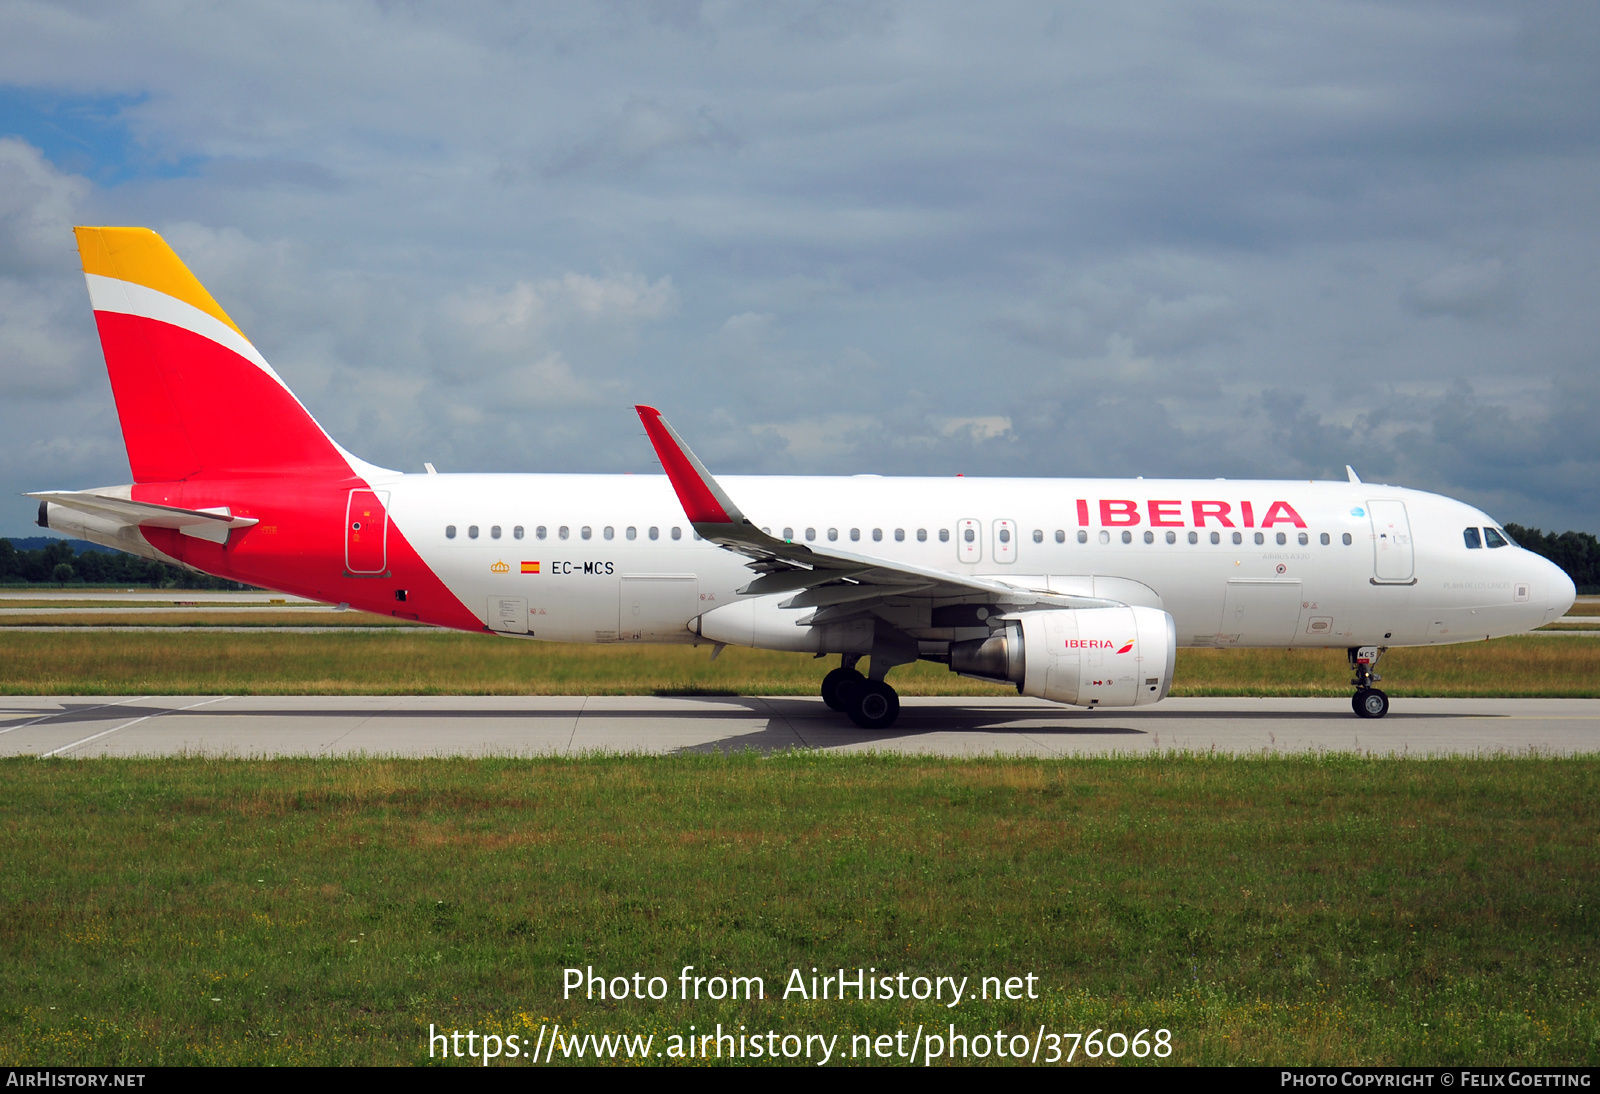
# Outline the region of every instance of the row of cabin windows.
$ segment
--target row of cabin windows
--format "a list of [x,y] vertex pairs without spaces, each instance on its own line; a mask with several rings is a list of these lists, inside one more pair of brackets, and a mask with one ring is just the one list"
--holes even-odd
[[1482,549],[1485,545],[1491,549],[1498,548],[1510,545],[1510,539],[1499,529],[1492,527],[1483,527],[1480,540],[1480,530],[1475,527],[1464,528],[1464,538],[1467,549]]
[[[1273,533],[1273,540],[1277,546],[1289,545],[1289,534],[1284,532]],[[1296,544],[1303,546],[1310,545],[1310,533],[1300,531],[1296,536]],[[1253,544],[1266,546],[1268,533],[1258,532],[1253,533]],[[1238,545],[1244,544],[1244,533],[1235,530],[1231,535],[1231,544]],[[1187,543],[1198,544],[1202,533],[1190,530],[1187,534]],[[1209,542],[1214,545],[1222,543],[1222,533],[1213,530],[1209,535]],[[1110,531],[1103,530],[1098,533],[1099,543],[1106,544],[1112,541]],[[1156,533],[1147,530],[1143,534],[1143,540],[1147,545],[1156,542]],[[1178,543],[1178,534],[1173,531],[1166,531],[1165,543],[1172,544]],[[1128,544],[1133,542],[1132,531],[1123,530],[1121,534],[1121,543]],[[1332,541],[1330,533],[1320,533],[1319,541],[1321,545],[1329,545]],[[1341,538],[1344,545],[1352,545],[1354,539],[1350,533],[1343,533]],[[1087,531],[1079,530],[1077,537],[1080,543],[1087,542]],[[1060,541],[1062,533],[1058,531],[1057,536]]]
[[[817,540],[817,528],[807,526],[804,530],[804,539],[809,542]],[[892,531],[895,542],[904,542],[908,536],[904,528],[897,528]],[[926,528],[918,528],[914,534],[917,542],[927,542],[929,535]],[[831,542],[838,541],[840,533],[838,528],[827,528],[825,537]],[[861,541],[862,531],[858,528],[850,528],[847,537],[853,542]],[[884,529],[875,528],[871,530],[871,541],[880,542],[884,539]],[[795,540],[795,528],[785,527],[781,538],[791,542]],[[938,542],[948,542],[950,538],[950,529],[938,529]],[[772,534],[771,528],[762,528],[766,534]],[[968,536],[969,542],[973,534],[969,529]]]
[[[1492,528],[1484,528],[1484,536],[1491,548],[1506,546],[1509,541]],[[1468,548],[1481,547],[1476,527],[1464,530]],[[638,527],[628,525],[624,530],[624,539],[631,541],[638,539]],[[563,525],[555,530],[558,541],[570,539],[570,527]],[[592,526],[580,526],[579,539],[588,541],[594,536]],[[545,540],[549,534],[547,526],[535,526],[534,535],[535,540]],[[468,525],[465,538],[476,540],[480,535],[479,525]],[[661,529],[657,526],[647,528],[647,539],[654,541],[661,538]],[[512,539],[519,540],[526,538],[524,525],[512,527]],[[502,539],[502,526],[494,525],[489,527],[489,539]],[[603,526],[602,539],[609,541],[615,538],[615,526]],[[817,540],[817,530],[813,527],[804,528],[804,537],[807,542]],[[669,530],[669,538],[676,541],[682,538],[682,528],[673,525]],[[1288,533],[1278,532],[1273,535],[1278,546],[1288,545]],[[966,543],[976,542],[975,530],[967,527],[962,534]],[[937,530],[939,543],[950,541],[950,529],[942,528]],[[873,528],[870,535],[874,542],[881,542],[885,536],[882,528]],[[1059,544],[1067,542],[1066,530],[1056,529],[1053,540]],[[457,539],[457,525],[446,525],[445,534],[446,539]],[[898,528],[892,532],[895,542],[906,541],[906,529]],[[1215,546],[1222,542],[1221,532],[1211,530],[1208,541]],[[1240,545],[1244,543],[1243,532],[1235,531],[1231,533],[1231,544]],[[1253,534],[1254,545],[1265,545],[1267,534],[1259,531]],[[928,530],[919,527],[914,535],[918,542],[927,542]],[[1111,532],[1102,529],[1098,534],[1100,544],[1111,543]],[[830,542],[839,540],[839,529],[830,527],[825,534]],[[1044,543],[1045,530],[1035,529],[1032,534],[1034,543]],[[1166,544],[1178,543],[1177,532],[1169,530],[1164,535]],[[1199,544],[1201,532],[1188,531],[1187,543]],[[1303,547],[1310,542],[1308,532],[1299,532],[1295,539]],[[1009,543],[1012,535],[1008,529],[1001,529],[998,534],[1001,543]],[[1143,532],[1143,542],[1153,545],[1157,534],[1148,530]],[[1121,533],[1121,543],[1133,543],[1133,532],[1124,529]],[[794,541],[794,528],[785,526],[782,537],[787,541]],[[1080,529],[1075,537],[1079,543],[1088,543],[1088,531]],[[854,542],[861,539],[861,529],[851,528],[848,537]],[[1320,533],[1320,544],[1329,546],[1331,538],[1329,533]],[[1343,545],[1351,545],[1353,541],[1351,533],[1343,533]],[[763,532],[770,535],[771,528],[762,528]]]
[[[638,539],[639,529],[633,525],[624,528],[624,538],[630,541]],[[534,527],[535,540],[546,540],[550,529],[542,525]],[[556,528],[556,539],[567,540],[571,535],[571,528],[563,525]],[[593,539],[593,527],[582,525],[579,529],[579,539],[588,540]],[[488,538],[496,540],[502,538],[503,526],[495,525],[489,527]],[[476,540],[480,535],[480,526],[470,524],[466,529],[466,538]],[[600,532],[604,540],[614,540],[616,532],[614,526],[604,526]],[[511,529],[512,539],[519,540],[525,539],[525,526],[517,525]],[[650,526],[646,533],[648,540],[657,540],[661,538],[661,529],[657,526]],[[457,525],[446,525],[445,534],[446,539],[457,539]],[[670,540],[681,540],[682,528],[674,526],[668,530]]]

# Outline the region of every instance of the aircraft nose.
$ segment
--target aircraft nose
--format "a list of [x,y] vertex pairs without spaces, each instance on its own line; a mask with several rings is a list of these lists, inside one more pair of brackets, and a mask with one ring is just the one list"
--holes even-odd
[[1546,617],[1547,622],[1561,618],[1574,605],[1576,598],[1576,588],[1570,577],[1558,566],[1548,560],[1540,559],[1545,569],[1544,585],[1549,590]]

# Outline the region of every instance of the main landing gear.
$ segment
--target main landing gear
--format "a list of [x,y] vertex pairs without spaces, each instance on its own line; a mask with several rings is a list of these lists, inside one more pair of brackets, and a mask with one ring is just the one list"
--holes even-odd
[[1373,673],[1373,668],[1385,652],[1386,647],[1350,647],[1346,653],[1355,678],[1351,682],[1356,689],[1352,699],[1353,712],[1362,718],[1383,718],[1389,710],[1389,700],[1386,693],[1372,685],[1383,678]]
[[867,679],[855,667],[858,655],[847,654],[842,657],[841,667],[830,671],[823,679],[820,690],[823,700],[832,710],[845,712],[857,726],[866,729],[881,729],[889,727],[898,717],[900,706],[897,692],[884,681]]

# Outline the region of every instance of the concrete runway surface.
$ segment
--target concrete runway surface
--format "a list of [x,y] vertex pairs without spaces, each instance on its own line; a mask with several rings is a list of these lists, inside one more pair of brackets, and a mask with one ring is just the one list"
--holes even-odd
[[887,731],[862,731],[813,697],[485,697],[481,696],[285,697],[0,697],[0,756],[74,757],[199,755],[243,758],[378,755],[415,757],[568,755],[595,752],[666,754],[688,751],[806,748],[961,756],[1059,756],[1180,750],[1234,754],[1348,752],[1378,755],[1567,755],[1600,751],[1600,700],[1522,699],[1398,699],[1382,721],[1358,719],[1345,699],[1174,698],[1153,707],[1090,712],[1023,698],[906,698],[898,725]]

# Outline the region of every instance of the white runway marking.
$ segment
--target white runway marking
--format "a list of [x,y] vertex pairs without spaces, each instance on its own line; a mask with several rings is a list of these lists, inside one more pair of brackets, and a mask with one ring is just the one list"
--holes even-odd
[[[163,709],[132,720],[50,751],[38,754],[41,759],[56,756],[105,737],[119,731],[175,711]],[[222,701],[227,697],[195,702],[176,710],[188,710]]]

